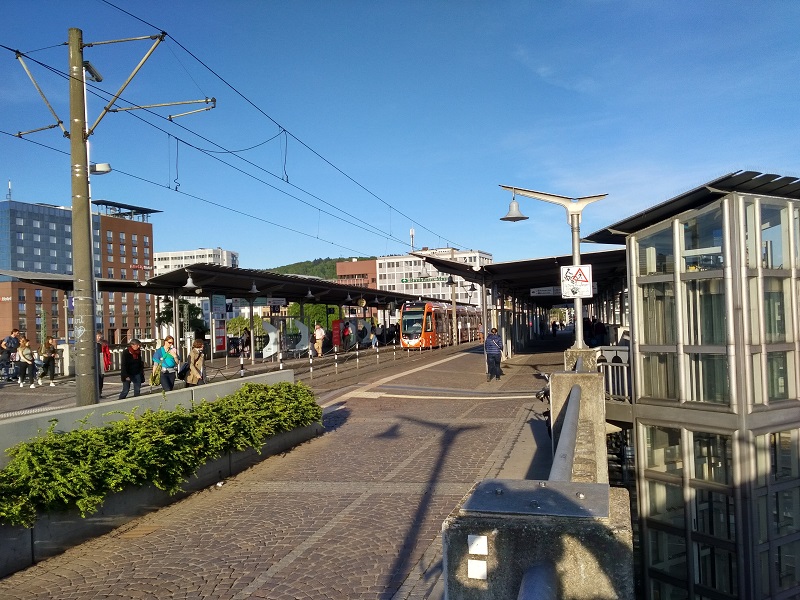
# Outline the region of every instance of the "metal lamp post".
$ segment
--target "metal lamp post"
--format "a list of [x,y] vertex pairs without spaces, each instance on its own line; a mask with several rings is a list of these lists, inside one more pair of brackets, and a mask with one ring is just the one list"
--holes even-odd
[[[605,198],[607,194],[573,198],[504,185],[500,185],[501,188],[511,191],[513,195],[508,214],[500,220],[514,222],[527,219],[519,210],[519,205],[515,198],[518,195],[556,204],[565,208],[572,234],[572,245],[573,265],[580,265],[580,222],[582,210],[589,204]],[[585,348],[583,332],[582,299],[577,296],[574,300],[575,320],[575,348],[580,349]]]

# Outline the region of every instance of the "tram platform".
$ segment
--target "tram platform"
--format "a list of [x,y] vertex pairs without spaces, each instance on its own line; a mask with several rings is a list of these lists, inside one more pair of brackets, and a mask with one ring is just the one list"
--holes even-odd
[[324,409],[325,434],[278,456],[270,457],[239,475],[0,581],[0,597],[12,599],[113,597],[117,598],[336,599],[442,599],[440,527],[444,519],[477,480],[492,477],[536,477],[547,464],[549,438],[542,439],[544,405],[534,395],[544,382],[535,373],[562,370],[565,339],[546,340],[502,363],[502,380],[486,382],[483,355],[479,345],[464,345],[383,362],[381,368],[348,369],[341,377],[304,374]]

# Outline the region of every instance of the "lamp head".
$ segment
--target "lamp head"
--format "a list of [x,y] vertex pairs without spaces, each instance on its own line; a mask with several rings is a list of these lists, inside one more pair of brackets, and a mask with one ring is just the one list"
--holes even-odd
[[509,210],[506,216],[502,217],[500,220],[505,221],[515,222],[528,219],[528,217],[522,214],[519,209],[519,203],[513,198],[509,206]]
[[252,283],[251,288],[249,293],[254,295],[259,293],[259,291],[254,281],[252,281]]
[[194,289],[197,287],[193,282],[191,273],[187,270],[187,280],[185,285],[184,286],[185,289]]

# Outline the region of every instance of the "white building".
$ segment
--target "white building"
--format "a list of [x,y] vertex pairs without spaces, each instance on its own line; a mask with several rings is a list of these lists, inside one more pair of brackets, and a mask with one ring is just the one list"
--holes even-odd
[[[446,284],[449,274],[440,272],[417,256],[408,255],[383,256],[377,259],[377,281],[379,289],[436,298],[449,303],[452,299],[452,291],[450,286]],[[476,250],[460,250],[452,248],[443,248],[433,249],[423,248],[415,253],[430,255],[442,259],[460,262],[475,266],[482,266],[493,262],[492,254]],[[460,303],[469,303],[481,307],[482,294],[478,291],[470,292],[471,284],[458,276],[453,276],[456,283],[456,300]]]
[[[181,250],[166,252],[153,252],[154,272],[155,276],[171,271],[199,263],[239,268],[239,253],[218,248],[201,248],[193,250]],[[194,298],[184,295],[184,299],[201,308],[205,323],[210,325],[210,300],[206,298]],[[239,314],[238,307],[228,312],[227,319]]]
[[154,252],[154,264],[155,270],[154,275],[158,275],[197,263],[210,264],[238,268],[239,264],[239,253],[218,248],[201,248],[193,250],[182,250],[167,252]]

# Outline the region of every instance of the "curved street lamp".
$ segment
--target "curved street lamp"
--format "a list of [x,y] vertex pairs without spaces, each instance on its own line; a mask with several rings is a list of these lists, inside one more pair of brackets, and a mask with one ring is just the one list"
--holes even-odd
[[[573,198],[504,185],[500,185],[501,188],[511,191],[513,195],[508,214],[500,220],[514,222],[529,219],[519,211],[519,205],[516,199],[516,195],[527,197],[560,205],[566,209],[568,221],[572,232],[572,245],[573,265],[580,265],[580,223],[582,210],[589,204],[605,198],[607,194]],[[574,297],[575,321],[575,348],[580,349],[585,348],[583,337],[583,331],[582,298]]]

